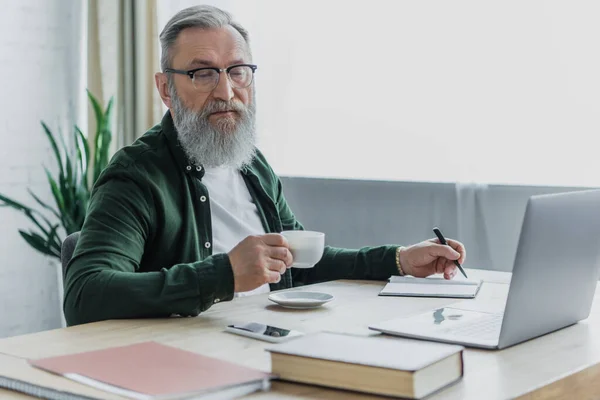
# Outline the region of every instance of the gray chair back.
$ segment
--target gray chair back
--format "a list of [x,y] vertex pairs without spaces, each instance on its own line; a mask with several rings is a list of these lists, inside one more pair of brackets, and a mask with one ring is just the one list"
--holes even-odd
[[76,245],[80,235],[80,232],[74,232],[66,237],[62,244],[61,249],[61,259],[63,278],[65,275],[68,264],[70,261],[74,252]]

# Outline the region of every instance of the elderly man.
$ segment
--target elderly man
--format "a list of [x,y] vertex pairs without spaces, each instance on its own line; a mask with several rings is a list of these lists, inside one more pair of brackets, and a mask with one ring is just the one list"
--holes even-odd
[[344,278],[385,280],[392,274],[407,274],[423,277],[442,272],[447,280],[457,274],[452,260],[465,261],[465,248],[460,242],[449,240],[447,247],[433,240],[407,247],[385,246],[355,250],[326,247],[320,263],[310,269],[288,269],[293,261],[286,239],[278,232],[303,229],[286,202],[280,181],[264,157],[255,147],[255,90],[252,77],[258,68],[253,64],[247,31],[232,20],[229,14],[214,7],[198,6],[182,10],[169,21],[160,36],[162,48],[161,71],[154,78],[162,100],[169,109],[160,123],[133,144],[119,151],[96,183],[79,241],[66,273],[64,310],[69,325],[108,319],[167,316],[174,315],[195,316],[219,301],[231,300],[234,296],[266,292],[306,284]]

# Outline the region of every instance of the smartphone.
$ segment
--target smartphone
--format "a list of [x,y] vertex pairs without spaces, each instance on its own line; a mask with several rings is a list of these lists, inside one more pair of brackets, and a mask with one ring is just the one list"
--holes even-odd
[[273,343],[279,343],[296,337],[303,336],[302,332],[277,327],[253,322],[248,323],[228,325],[225,329],[225,331]]

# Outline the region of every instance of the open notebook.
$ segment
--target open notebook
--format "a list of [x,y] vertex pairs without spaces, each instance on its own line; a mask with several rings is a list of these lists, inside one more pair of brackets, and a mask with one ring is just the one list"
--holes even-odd
[[437,297],[460,298],[475,298],[482,284],[482,280],[472,280],[460,279],[446,280],[439,277],[417,278],[410,276],[390,276],[389,281],[379,294],[381,296],[398,296],[421,297]]

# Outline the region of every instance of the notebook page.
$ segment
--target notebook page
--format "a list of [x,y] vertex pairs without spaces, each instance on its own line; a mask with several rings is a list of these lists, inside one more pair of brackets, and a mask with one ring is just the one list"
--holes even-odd
[[380,293],[380,295],[414,296],[457,297],[474,297],[477,293],[479,286],[470,284],[466,285],[462,285],[438,283],[406,283],[402,282],[398,283],[390,282],[383,289]]
[[410,276],[394,276],[389,277],[389,282],[396,283],[419,284],[447,285],[469,285],[478,286],[481,284],[481,280],[465,279],[460,279],[456,278],[451,280],[447,280],[443,278],[439,277],[417,278]]

